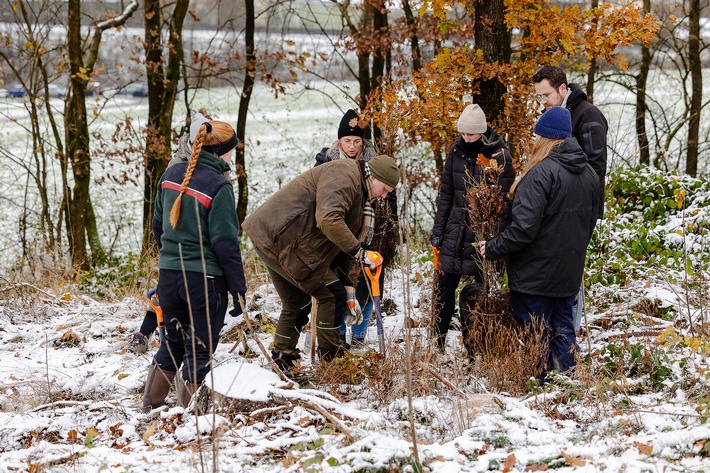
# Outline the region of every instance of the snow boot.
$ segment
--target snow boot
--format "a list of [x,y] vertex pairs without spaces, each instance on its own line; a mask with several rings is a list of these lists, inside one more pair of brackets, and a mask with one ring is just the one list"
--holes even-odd
[[187,408],[190,403],[192,396],[196,393],[200,386],[200,384],[196,383],[191,383],[184,380],[181,376],[176,379],[177,405],[182,407]]
[[153,409],[164,405],[167,396],[171,388],[176,372],[162,370],[157,364],[152,363],[150,367],[146,381],[142,404],[143,403],[143,412],[149,412]]
[[148,338],[140,332],[133,333],[133,335],[130,343],[128,347],[128,350],[133,353],[140,354],[146,353],[148,349]]

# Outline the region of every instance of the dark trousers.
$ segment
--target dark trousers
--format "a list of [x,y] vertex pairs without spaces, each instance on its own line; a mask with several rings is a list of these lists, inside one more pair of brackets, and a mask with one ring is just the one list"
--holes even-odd
[[453,274],[440,272],[436,283],[434,295],[434,311],[436,315],[435,332],[443,341],[445,338],[455,311],[455,292],[459,284],[461,278],[461,274]]
[[321,284],[310,294],[303,291],[296,282],[291,279],[276,262],[267,257],[256,247],[255,251],[265,264],[273,283],[282,303],[282,310],[278,321],[274,338],[274,351],[277,356],[282,355],[292,358],[299,358],[299,352],[297,346],[301,330],[308,322],[311,309],[311,297],[315,298],[317,305],[316,319],[315,321],[319,355],[323,358],[329,360],[341,351],[339,336],[342,316],[346,308],[347,300],[345,288],[342,283],[332,271],[328,271]]
[[543,334],[549,346],[549,353],[547,363],[547,370],[556,370],[562,373],[569,370],[575,366],[574,352],[576,345],[573,317],[573,305],[575,296],[561,297],[551,297],[527,294],[511,290],[511,303],[513,315],[519,322],[529,325],[533,324],[532,315],[536,317],[535,323],[543,323]]
[[201,383],[209,372],[211,357],[218,345],[220,331],[223,326],[228,302],[226,282],[222,276],[206,276],[202,273],[186,272],[186,277],[179,271],[161,269],[157,291],[164,317],[166,333],[166,342],[161,345],[153,360],[162,370],[176,372],[182,364],[182,378],[189,383]]

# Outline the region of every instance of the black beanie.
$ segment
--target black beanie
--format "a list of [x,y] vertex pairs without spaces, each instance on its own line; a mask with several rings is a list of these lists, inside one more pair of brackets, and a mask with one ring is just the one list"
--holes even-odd
[[349,109],[345,114],[341,120],[338,130],[338,139],[339,139],[345,136],[356,136],[362,138],[364,137],[364,130],[358,126],[359,118],[357,114],[353,109]]

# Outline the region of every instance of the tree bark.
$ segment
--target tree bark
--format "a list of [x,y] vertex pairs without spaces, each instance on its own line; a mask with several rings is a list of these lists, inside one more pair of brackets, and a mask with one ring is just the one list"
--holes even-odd
[[82,41],[81,34],[81,9],[79,0],[69,0],[68,5],[67,30],[67,47],[71,73],[65,119],[66,141],[68,162],[74,178],[74,186],[67,194],[67,229],[72,265],[76,268],[87,268],[88,261],[85,234],[87,225],[86,220],[85,205],[89,195],[90,171],[89,142],[88,123],[86,115],[86,106],[85,101],[88,76],[84,70]]
[[255,30],[255,15],[254,0],[245,0],[245,13],[246,17],[245,32],[246,67],[242,92],[240,99],[236,131],[239,142],[236,152],[236,171],[238,187],[237,206],[237,214],[240,225],[246,217],[248,202],[248,183],[245,164],[245,148],[244,141],[249,105],[255,81],[256,67],[255,44],[254,34]]
[[[475,5],[475,16],[474,35],[476,48],[482,51],[484,60],[488,63],[509,63],[511,52],[511,33],[505,23],[505,6],[503,0],[478,0]],[[504,97],[506,90],[505,85],[496,78],[483,81],[480,86],[480,95],[476,100],[484,112],[489,123],[495,121],[505,108]]]
[[689,64],[691,76],[691,97],[689,125],[687,145],[687,155],[685,172],[691,176],[696,177],[697,173],[698,160],[699,140],[700,117],[702,105],[702,65],[700,59],[700,0],[690,0],[689,29],[689,40],[688,44]]
[[[649,47],[642,45],[641,52],[641,61],[639,67],[639,71],[636,80],[636,108],[635,121],[638,145],[639,147],[639,161],[641,165],[650,165],[650,154],[648,138],[645,125],[647,111],[646,92],[647,81],[652,61],[652,55]],[[650,13],[650,0],[643,0],[643,6],[644,14]]]
[[96,220],[92,210],[89,191],[91,178],[90,140],[85,100],[87,87],[97,59],[103,31],[123,25],[138,7],[136,0],[130,2],[121,14],[108,20],[98,22],[93,25],[93,32],[88,50],[82,48],[81,25],[81,6],[79,0],[68,0],[67,45],[71,75],[65,113],[66,155],[71,168],[74,184],[71,192],[67,192],[67,229],[73,268],[87,268],[92,263],[87,256],[87,231],[94,262],[104,256],[98,237]]
[[148,81],[148,117],[145,158],[143,218],[143,254],[155,250],[154,240],[151,236],[151,224],[153,216],[157,183],[167,167],[171,152],[173,111],[183,58],[182,29],[190,0],[178,0],[174,2],[173,9],[168,27],[168,61],[164,61],[162,37],[163,14],[160,0],[145,0],[145,36],[146,70]]
[[[596,57],[592,57],[589,63],[587,79],[586,94],[587,92],[587,99],[589,103],[593,103],[594,88],[595,82],[595,76],[597,68],[597,62],[598,62]],[[593,10],[598,8],[598,0],[592,0],[590,7]]]
[[[371,78],[371,85],[370,90],[374,90],[381,86],[385,76],[385,71],[390,48],[387,8],[383,0],[377,0],[372,3],[373,36],[379,39],[374,44]],[[378,126],[373,125],[373,138],[376,144],[380,144],[382,133]]]
[[419,71],[422,67],[422,60],[416,21],[410,4],[408,0],[403,0],[403,9],[408,27],[409,27],[409,35],[412,58],[412,69],[414,72]]

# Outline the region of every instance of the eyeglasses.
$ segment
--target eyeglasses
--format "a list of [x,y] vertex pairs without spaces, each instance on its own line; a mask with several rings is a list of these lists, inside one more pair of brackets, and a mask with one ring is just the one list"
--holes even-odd
[[341,139],[341,142],[343,146],[361,146],[363,143],[362,139],[356,139],[352,140],[345,138],[347,139]]
[[554,92],[543,93],[545,94],[539,94],[535,95],[535,97],[538,101],[546,103],[549,101],[551,95],[557,91],[552,91]]

